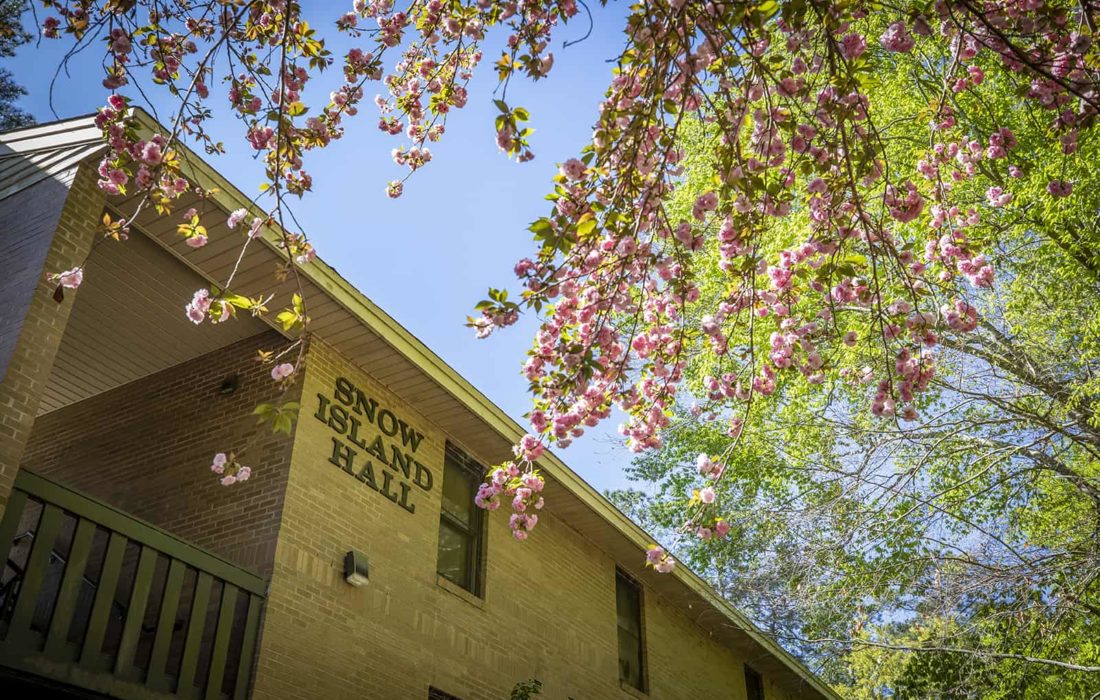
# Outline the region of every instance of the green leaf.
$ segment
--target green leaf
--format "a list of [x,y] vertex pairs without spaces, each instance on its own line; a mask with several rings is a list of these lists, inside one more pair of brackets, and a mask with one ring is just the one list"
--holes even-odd
[[589,213],[586,213],[581,219],[576,228],[578,236],[583,239],[587,237],[596,229],[597,223],[596,219]]
[[544,236],[552,231],[553,227],[551,222],[548,218],[544,217],[535,221],[528,227],[530,231],[538,236]]

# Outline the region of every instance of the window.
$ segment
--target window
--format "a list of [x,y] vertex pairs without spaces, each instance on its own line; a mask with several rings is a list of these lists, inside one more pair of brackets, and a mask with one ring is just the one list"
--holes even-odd
[[448,443],[445,455],[439,535],[437,573],[475,595],[481,595],[481,567],[483,547],[483,511],[474,504],[475,494],[485,474],[485,470],[460,451]]
[[744,669],[746,688],[746,694],[747,700],[764,700],[765,696],[762,678],[760,674],[750,667],[746,665]]
[[645,693],[646,685],[643,627],[642,622],[641,590],[639,585],[623,572],[616,570],[616,599],[618,634],[619,666],[619,677],[621,682]]
[[456,696],[452,695],[432,686],[429,686],[428,700],[461,700]]

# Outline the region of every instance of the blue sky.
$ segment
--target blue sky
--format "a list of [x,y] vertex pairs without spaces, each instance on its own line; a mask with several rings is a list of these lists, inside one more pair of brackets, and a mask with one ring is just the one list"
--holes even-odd
[[[583,10],[558,36],[552,48],[556,60],[550,77],[542,81],[512,80],[507,100],[532,112],[534,161],[522,165],[508,160],[495,148],[493,127],[495,75],[491,67],[504,41],[500,33],[487,38],[483,63],[471,86],[469,106],[451,115],[444,140],[432,148],[435,159],[406,184],[404,197],[392,201],[383,193],[386,181],[404,174],[390,159],[390,150],[404,142],[376,130],[377,112],[368,98],[360,115],[348,123],[346,137],[329,148],[310,155],[307,166],[314,179],[313,191],[294,207],[298,218],[322,257],[517,420],[529,407],[525,381],[519,371],[535,327],[532,318],[480,342],[463,323],[488,286],[516,285],[511,270],[516,260],[534,251],[526,226],[549,209],[545,196],[557,163],[576,154],[587,140],[621,45],[625,3],[604,8],[592,3],[594,27],[588,40],[563,48],[562,41],[581,39],[589,26]],[[105,100],[97,45],[76,58],[55,85],[51,112],[48,87],[70,42],[63,40],[28,44],[5,63],[30,93],[19,103],[41,122],[91,112]],[[621,473],[631,455],[621,444],[613,422],[577,441],[561,455],[581,475],[600,490],[627,484]],[[246,193],[255,193],[263,175],[243,140],[239,122],[225,118],[212,127],[226,144],[228,155],[212,158],[213,165]],[[320,28],[337,57],[347,45],[330,24],[341,4],[315,1],[311,24]],[[316,94],[326,94],[341,77],[336,69],[315,84]],[[213,106],[224,113],[224,101],[212,100]]]

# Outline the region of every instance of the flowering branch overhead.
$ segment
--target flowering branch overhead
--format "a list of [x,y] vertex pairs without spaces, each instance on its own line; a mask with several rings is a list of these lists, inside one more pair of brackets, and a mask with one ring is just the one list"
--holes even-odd
[[[493,470],[477,497],[483,508],[511,504],[513,534],[523,540],[537,521],[542,479],[534,465],[547,445],[564,446],[620,409],[627,417],[620,431],[634,451],[658,448],[678,402],[699,399],[698,413],[727,419],[732,451],[751,410],[789,380],[825,387],[837,380],[864,389],[869,412],[879,420],[913,421],[934,378],[941,336],[972,333],[981,317],[962,289],[993,286],[996,273],[986,253],[996,242],[992,224],[1016,214],[1018,182],[1036,175],[1014,127],[984,108],[989,94],[1015,90],[1023,112],[1057,141],[1068,160],[1095,124],[1099,99],[1091,4],[1037,0],[874,4],[865,2],[653,0],[630,8],[625,42],[588,146],[562,164],[551,194],[553,209],[531,226],[537,251],[514,267],[523,289],[518,298],[494,288],[469,322],[481,338],[533,311],[542,321],[524,369],[534,397],[530,434],[516,448],[516,460]],[[445,135],[447,116],[470,100],[467,87],[492,31],[501,29],[504,48],[494,67],[504,88],[517,73],[537,81],[553,68],[552,39],[577,10],[575,0],[355,1],[334,26],[357,43],[339,61],[344,83],[323,103],[308,105],[303,95],[308,81],[337,61],[295,0],[206,1],[39,0],[52,13],[42,26],[45,36],[101,37],[107,45],[104,87],[114,92],[97,119],[109,143],[99,186],[110,194],[142,194],[141,203],[166,213],[189,184],[180,177],[173,143],[183,135],[219,152],[203,126],[212,115],[211,85],[224,81],[230,109],[243,123],[247,144],[265,163],[268,221],[282,224],[288,200],[312,189],[306,155],[341,138],[348,118],[358,114],[367,84],[382,83],[377,128],[407,140],[392,155],[405,174],[384,185],[389,196],[399,197],[409,176],[433,160],[429,145]],[[913,162],[896,162],[888,154],[892,132],[874,98],[875,75],[904,70],[926,105],[908,119],[926,125],[923,138],[908,145]],[[129,125],[127,87],[148,79],[179,99],[171,133],[142,140]],[[497,147],[520,162],[532,159],[528,111],[500,99],[495,123]],[[710,483],[690,498],[689,529],[705,539],[729,532]],[[708,140],[709,178],[686,189],[690,173],[682,142],[689,132]],[[197,296],[187,308],[193,320],[255,307],[229,294]],[[279,228],[292,271],[315,255],[305,235]],[[1075,182],[1050,171],[1043,195],[1051,206],[1073,199]],[[724,455],[703,455],[699,472],[712,483],[721,480]],[[197,248],[209,234],[187,216],[179,231]],[[304,330],[309,321],[301,300],[284,314]],[[712,369],[695,383],[686,375],[689,362],[703,362]],[[649,563],[666,571],[672,564],[664,550],[650,550]],[[79,284],[79,269],[60,275],[62,285]],[[230,227],[244,229],[246,214],[233,213]]]

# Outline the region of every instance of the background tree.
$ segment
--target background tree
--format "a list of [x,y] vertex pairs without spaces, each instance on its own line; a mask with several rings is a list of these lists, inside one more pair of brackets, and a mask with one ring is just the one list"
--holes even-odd
[[[32,36],[22,28],[22,15],[27,5],[26,0],[0,0],[0,58],[13,56],[16,48],[30,40]],[[0,131],[34,123],[32,115],[14,105],[17,99],[26,93],[25,89],[17,83],[9,70],[0,67]]]
[[[997,273],[989,286],[973,286],[964,279],[945,280],[941,289],[976,311],[970,323],[935,328],[935,342],[917,341],[935,351],[936,370],[909,415],[876,416],[865,411],[867,369],[882,355],[856,345],[824,370],[823,391],[806,382],[781,381],[742,425],[706,403],[719,371],[712,355],[697,353],[684,370],[697,405],[683,405],[660,450],[637,460],[630,473],[651,488],[611,494],[623,509],[680,544],[676,551],[740,605],[747,605],[763,626],[811,659],[853,698],[1086,698],[1100,691],[1100,648],[1095,641],[1100,623],[1100,463],[1096,406],[1100,332],[1100,282],[1084,249],[1098,241],[1096,187],[1086,164],[1096,156],[1096,141],[1052,142],[1047,131],[1007,84],[974,101],[955,100],[955,110],[980,110],[981,117],[1014,131],[1019,152],[1011,197],[968,227],[971,235],[991,242],[987,257]],[[916,119],[926,98],[920,89],[921,61],[899,60],[894,71],[880,71],[865,88],[874,105],[888,167],[906,171],[920,155],[924,125]],[[686,182],[674,205],[687,212],[712,176],[714,125],[705,119],[691,126],[686,141]],[[1042,188],[1052,171],[1079,183],[1073,206],[1050,206]],[[799,235],[812,213],[804,211],[769,229],[764,245],[785,246]],[[998,175],[984,167],[965,184],[973,201],[1001,196]],[[713,261],[700,284],[704,295],[721,289],[720,252],[708,251]],[[764,327],[755,341],[783,358],[782,328]],[[914,305],[902,286],[883,294],[909,320]],[[860,336],[874,331],[849,311],[847,330]],[[698,455],[724,455],[719,475]],[[749,347],[754,340],[730,334],[730,347]],[[700,498],[710,488],[710,505]]]
[[[542,322],[525,369],[534,399],[530,433],[516,448],[516,460],[492,471],[477,500],[486,509],[509,503],[514,536],[527,538],[543,485],[534,464],[548,444],[560,447],[620,411],[624,438],[637,451],[666,449],[638,467],[666,484],[658,499],[624,496],[649,521],[686,537],[679,549],[728,589],[756,590],[757,614],[788,642],[807,648],[917,648],[951,666],[947,686],[980,672],[1069,673],[1062,689],[1095,677],[1095,648],[1086,643],[1096,607],[1096,196],[1090,165],[1100,97],[1100,52],[1093,39],[1098,10],[1090,3],[1028,0],[867,2],[657,0],[632,6],[616,71],[587,148],[562,164],[551,193],[552,211],[531,226],[537,251],[516,265],[520,294],[492,288],[470,323],[482,337],[532,311]],[[552,67],[551,39],[578,10],[574,0],[410,2],[356,0],[335,27],[361,42],[340,61],[344,82],[326,101],[306,103],[306,84],[336,60],[295,1],[44,0],[43,34],[106,45],[104,86],[112,93],[97,119],[110,149],[100,165],[100,187],[167,214],[188,183],[180,176],[177,139],[190,138],[214,154],[225,149],[206,132],[213,86],[222,84],[249,148],[266,163],[262,216],[242,209],[229,217],[243,244],[274,222],[292,275],[314,255],[306,234],[290,226],[289,201],[309,191],[308,153],[339,139],[373,80],[383,83],[377,127],[408,140],[392,156],[405,175],[386,186],[399,197],[408,175],[429,163],[449,113],[468,102],[467,85],[495,28],[500,28],[498,148],[520,161],[532,158],[528,111],[507,101],[512,77],[542,78]],[[157,86],[179,99],[165,134],[141,134],[129,117],[130,100]],[[193,321],[222,320],[262,304],[233,294],[232,276],[216,290],[197,290],[186,312]],[[298,295],[278,316],[290,331],[308,330],[307,300]],[[914,688],[934,688],[930,662],[905,661]],[[208,232],[186,212],[179,233],[201,248]],[[106,234],[119,239],[137,211],[106,223]],[[666,572],[675,560],[655,545],[648,562]],[[732,533],[763,548],[754,553],[725,544]],[[55,274],[61,285],[79,285],[80,268]],[[293,382],[296,363],[283,363],[273,378]]]

